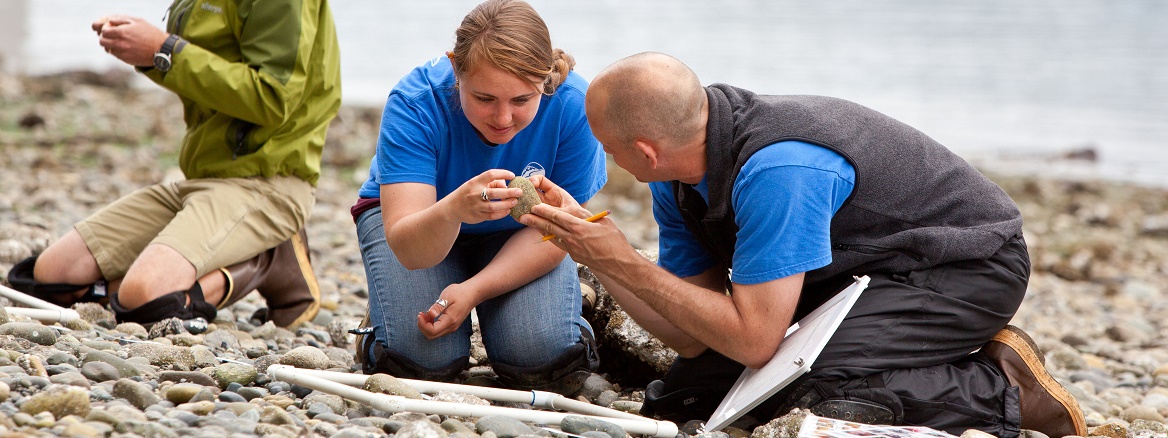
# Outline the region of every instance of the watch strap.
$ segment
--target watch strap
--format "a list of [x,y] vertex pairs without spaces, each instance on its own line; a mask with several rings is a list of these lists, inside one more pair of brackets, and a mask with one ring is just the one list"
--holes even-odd
[[180,39],[178,35],[173,33],[168,35],[161,48],[159,52],[167,55],[168,56],[172,55],[176,44]]

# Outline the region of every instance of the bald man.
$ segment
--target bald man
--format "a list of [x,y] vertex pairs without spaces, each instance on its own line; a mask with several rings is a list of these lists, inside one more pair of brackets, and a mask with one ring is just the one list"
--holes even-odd
[[1008,438],[1030,428],[1051,436],[1086,435],[1085,422],[1076,401],[1044,370],[1041,353],[1025,333],[1009,324],[1025,294],[1030,264],[1022,234],[1022,215],[1008,195],[959,157],[919,131],[871,109],[843,100],[818,96],[764,96],[723,84],[702,87],[695,74],[678,60],[663,54],[643,53],[616,62],[597,75],[586,96],[587,115],[593,132],[616,163],[652,188],[654,214],[660,228],[659,265],[648,262],[633,249],[611,220],[583,221],[590,214],[547,179],[537,180],[547,203],[520,219],[524,224],[557,234],[554,243],[593,271],[626,312],[680,355],[667,374],[647,387],[643,413],[675,421],[706,420],[745,367],[760,368],[774,356],[788,327],[864,274],[872,280],[810,370],[747,416],[743,426],[764,422],[799,407],[820,415],[869,423],[925,425],[957,434],[972,428]]

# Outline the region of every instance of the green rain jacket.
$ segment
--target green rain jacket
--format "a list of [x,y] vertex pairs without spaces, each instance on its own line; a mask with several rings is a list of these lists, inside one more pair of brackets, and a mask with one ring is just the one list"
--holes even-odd
[[188,179],[292,175],[315,185],[320,173],[321,155],[329,123],[340,107],[340,83],[339,50],[333,20],[326,0],[175,0],[168,11],[167,30],[189,41],[172,55],[172,68],[166,73],[147,68],[142,72],[153,81],[177,94],[183,103],[186,128],[179,159],[180,167]]

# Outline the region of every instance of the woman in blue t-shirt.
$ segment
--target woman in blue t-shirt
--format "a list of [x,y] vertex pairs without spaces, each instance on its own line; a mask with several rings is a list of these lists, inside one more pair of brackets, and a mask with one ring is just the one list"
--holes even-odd
[[476,309],[485,348],[500,382],[510,387],[574,392],[598,363],[590,326],[581,316],[581,295],[575,262],[552,244],[538,244],[542,234],[517,222],[508,215],[522,191],[506,187],[516,175],[554,180],[580,202],[588,201],[606,182],[605,154],[587,124],[583,105],[587,82],[571,70],[575,61],[561,50],[552,48],[547,27],[530,5],[521,1],[488,0],[469,13],[458,28],[453,50],[412,70],[391,91],[384,110],[376,154],[353,211],[370,290],[368,320],[357,353],[366,373],[386,372],[399,377],[452,381],[469,363],[472,309]]

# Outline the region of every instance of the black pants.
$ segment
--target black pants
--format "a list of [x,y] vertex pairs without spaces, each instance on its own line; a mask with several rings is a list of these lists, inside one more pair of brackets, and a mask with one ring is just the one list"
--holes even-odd
[[[968,428],[979,429],[998,436],[1014,436],[1019,433],[1018,390],[1010,387],[1002,372],[980,353],[970,354],[986,343],[1011,320],[1024,298],[1031,265],[1022,236],[1010,239],[990,259],[955,262],[919,271],[898,274],[870,273],[871,281],[813,365],[812,369],[751,413],[762,421],[785,414],[793,407],[805,408],[821,399],[854,397],[891,405],[902,424],[927,426],[959,435]],[[685,386],[702,385],[706,388],[724,386],[723,395],[734,382],[702,382],[700,376],[714,366],[722,368],[710,376],[717,381],[745,367],[711,351],[696,358],[678,360],[664,379],[663,394]],[[796,320],[819,305],[825,298],[804,300],[796,313]],[[852,282],[850,278],[842,278],[830,285],[836,292]]]

